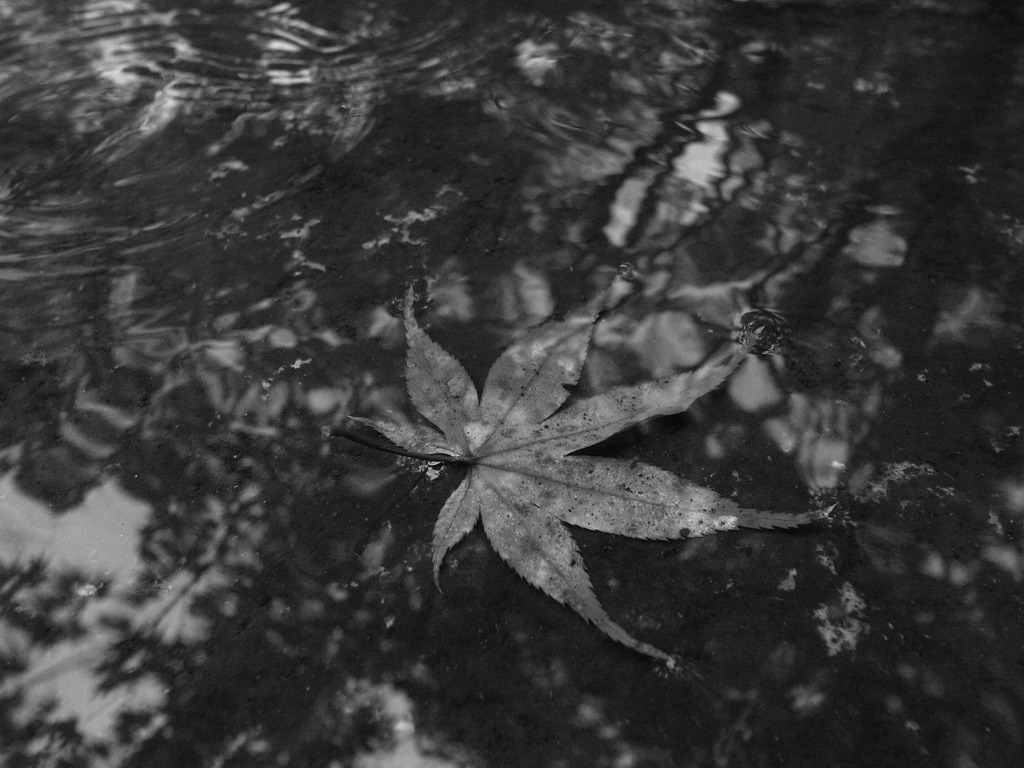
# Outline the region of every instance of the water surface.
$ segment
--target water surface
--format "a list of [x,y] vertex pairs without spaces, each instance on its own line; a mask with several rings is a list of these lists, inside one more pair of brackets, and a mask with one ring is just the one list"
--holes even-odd
[[[1024,36],[1015,3],[645,0],[618,3],[180,2],[0,0],[0,748],[9,766],[475,766],[1018,765],[1024,740],[1022,407],[1024,262]],[[746,532],[663,544],[579,533],[596,592],[611,615],[637,636],[687,660],[703,681],[673,674],[609,640],[511,573],[477,531],[448,556],[438,592],[429,566],[433,521],[460,474],[331,437],[350,415],[413,414],[404,389],[401,299],[412,285],[421,322],[481,383],[499,350],[528,329],[609,289],[616,298],[597,326],[581,388],[590,392],[689,370],[732,336],[757,349],[727,385],[689,412],[616,436],[600,453],[658,464],[759,510],[832,510],[828,521],[790,533]]]

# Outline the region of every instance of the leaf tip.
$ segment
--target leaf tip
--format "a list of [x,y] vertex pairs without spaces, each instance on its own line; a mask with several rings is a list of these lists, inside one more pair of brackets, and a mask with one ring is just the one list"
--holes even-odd
[[648,643],[635,640],[631,637],[632,642],[626,645],[643,654],[658,660],[664,664],[667,670],[675,670],[681,664],[681,660],[677,657],[666,653]]

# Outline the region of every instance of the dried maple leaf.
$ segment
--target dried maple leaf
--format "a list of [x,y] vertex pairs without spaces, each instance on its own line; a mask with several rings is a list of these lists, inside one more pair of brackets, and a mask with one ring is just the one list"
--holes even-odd
[[574,610],[614,640],[647,655],[671,662],[671,656],[633,637],[607,615],[594,594],[579,551],[565,524],[640,539],[675,539],[744,527],[792,527],[817,518],[818,514],[788,515],[754,512],[671,473],[640,462],[571,454],[652,417],[680,412],[724,381],[747,353],[735,345],[697,369],[657,381],[617,388],[578,400],[559,410],[570,395],[566,387],[578,382],[596,316],[582,313],[536,328],[505,350],[490,369],[481,397],[461,364],[426,335],[415,320],[410,292],[403,312],[408,344],[406,374],[409,397],[416,408],[433,426],[397,418],[386,421],[359,419],[414,455],[440,457],[469,465],[469,473],[444,504],[434,529],[432,558],[435,581],[447,552],[481,521],[488,539],[501,558],[527,581]]

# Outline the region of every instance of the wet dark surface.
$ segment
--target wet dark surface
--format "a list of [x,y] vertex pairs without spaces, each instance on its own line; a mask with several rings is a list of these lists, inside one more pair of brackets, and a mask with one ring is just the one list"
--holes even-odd
[[[1024,390],[1024,29],[1016,3],[995,1],[502,3],[0,2],[0,751],[7,766],[1019,766],[1024,750],[1024,450],[1020,393]],[[460,470],[423,465],[330,436],[347,418],[406,409],[400,300],[413,284],[422,324],[481,381],[499,351],[526,328],[575,308],[609,285],[621,299],[598,325],[582,385],[589,392],[692,368],[731,334],[762,352],[692,410],[616,436],[600,452],[668,468],[757,509],[800,512],[833,506],[829,520],[794,532],[745,532],[664,544],[577,532],[599,599],[633,635],[689,660],[702,680],[675,674],[610,640],[512,574],[476,531],[447,557],[439,593],[431,580],[430,532]]]

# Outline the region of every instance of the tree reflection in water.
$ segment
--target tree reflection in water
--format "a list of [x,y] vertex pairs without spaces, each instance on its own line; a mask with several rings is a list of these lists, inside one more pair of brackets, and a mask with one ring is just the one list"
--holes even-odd
[[[174,4],[0,0],[0,750],[8,765],[643,765],[865,762],[895,755],[907,765],[1010,765],[1021,748],[1020,600],[1021,464],[1020,289],[1019,17],[995,3],[905,2],[894,10],[852,1],[778,5],[639,0],[616,7],[387,2]],[[429,577],[431,517],[456,480],[445,472],[325,437],[347,415],[407,409],[396,301],[418,280],[430,300],[423,321],[479,378],[509,340],[611,285],[618,300],[599,322],[582,385],[594,390],[689,369],[754,312],[784,318],[787,332],[687,421],[661,420],[600,449],[689,474],[751,506],[795,511],[837,502],[833,528],[769,543],[757,535],[614,553],[583,543],[601,601],[658,644],[698,656],[717,695],[709,701],[679,680],[664,680],[504,576],[477,539],[455,550],[441,596]]]

